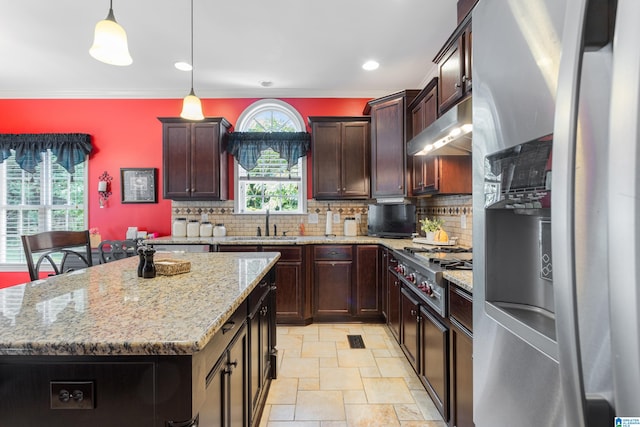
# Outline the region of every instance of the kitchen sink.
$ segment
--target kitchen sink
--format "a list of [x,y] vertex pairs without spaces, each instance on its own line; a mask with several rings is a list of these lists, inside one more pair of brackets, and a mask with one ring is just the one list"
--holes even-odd
[[295,241],[297,238],[293,236],[235,236],[227,238],[230,241],[271,241],[275,240],[282,241]]

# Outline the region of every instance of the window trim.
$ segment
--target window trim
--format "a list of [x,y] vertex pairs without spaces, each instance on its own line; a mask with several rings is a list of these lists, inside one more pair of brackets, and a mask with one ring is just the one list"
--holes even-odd
[[[83,213],[85,226],[88,230],[89,218],[89,157],[87,154],[84,161],[85,164],[83,176],[84,182],[83,203],[85,208]],[[0,263],[0,272],[28,272],[28,268],[26,262],[22,263]],[[49,267],[45,265],[41,271],[49,271]],[[55,163],[55,159],[51,153],[51,161]],[[39,163],[39,167],[43,167],[43,163]],[[6,186],[6,181],[2,184]],[[8,159],[3,162],[6,162],[10,159]]]
[[[288,115],[294,119],[294,124],[298,126],[297,131],[302,132],[306,130],[305,122],[301,114],[290,104],[281,100],[268,98],[256,101],[246,108],[240,115],[237,120],[238,126],[237,131],[241,132],[245,131],[250,122],[250,119],[263,111],[276,110]],[[270,215],[306,215],[307,209],[307,195],[308,191],[307,172],[307,156],[299,157],[299,169],[301,177],[301,185],[302,194],[299,203],[299,212],[290,212],[270,211]],[[239,180],[239,165],[235,157],[233,161],[234,179],[234,213],[240,215],[264,215],[264,212],[247,212],[241,211],[239,203],[240,199],[239,193],[240,189]]]

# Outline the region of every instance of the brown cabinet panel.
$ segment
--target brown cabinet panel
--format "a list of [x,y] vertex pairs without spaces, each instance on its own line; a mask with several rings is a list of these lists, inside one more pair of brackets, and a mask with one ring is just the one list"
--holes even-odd
[[312,129],[313,191],[314,199],[359,199],[368,198],[370,193],[370,119],[366,117],[315,117],[309,117],[309,123]]
[[314,260],[352,260],[352,246],[340,245],[319,245],[314,247]]
[[390,197],[405,196],[407,192],[407,178],[405,150],[405,145],[412,131],[412,116],[407,110],[408,106],[418,94],[418,90],[407,90],[389,96],[369,102],[371,110],[371,177],[372,197]]
[[464,22],[461,23],[434,60],[438,64],[439,90],[439,114],[442,114],[471,92],[472,84],[472,56],[471,15],[468,15]]
[[387,309],[387,323],[392,333],[400,343],[400,305],[401,283],[399,279],[391,270],[397,265],[397,262],[389,250],[389,266],[387,272],[387,288],[388,286],[387,301],[388,306]]
[[451,425],[458,427],[474,427],[473,416],[473,344],[471,335],[462,329],[453,326],[451,329],[451,361],[452,365],[451,376],[452,391],[451,395],[452,403]]
[[419,362],[419,305],[418,301],[409,290],[401,289],[401,335],[400,344],[407,358],[416,371],[418,373],[420,369]]
[[[413,192],[415,195],[426,194],[471,194],[472,190],[472,160],[471,156],[414,156],[414,167],[418,168],[422,166],[422,185],[414,185]],[[414,176],[418,174],[418,171],[414,171]],[[421,162],[415,158],[421,158]]]
[[449,285],[449,309],[450,317],[454,319],[470,331],[473,331],[472,322],[472,299],[471,295],[454,285]]
[[449,350],[448,342],[449,336],[449,331],[447,327],[424,307],[420,307],[421,327],[421,378],[427,387],[427,391],[430,395],[433,401],[445,420],[449,420],[448,392],[449,394],[449,366],[448,362]]
[[227,168],[227,157],[224,151],[224,141],[230,125],[224,118],[207,118],[201,122],[193,122],[177,118],[159,118],[163,127],[163,195],[164,199],[183,200],[226,200],[228,195]]
[[327,317],[336,316],[340,318],[351,315],[351,291],[352,261],[314,261],[314,282],[315,292],[314,317]]
[[381,260],[378,246],[372,245],[357,245],[356,252],[357,265],[356,270],[355,299],[356,305],[354,313],[356,317],[374,317],[379,318],[382,312],[381,293],[380,266]]

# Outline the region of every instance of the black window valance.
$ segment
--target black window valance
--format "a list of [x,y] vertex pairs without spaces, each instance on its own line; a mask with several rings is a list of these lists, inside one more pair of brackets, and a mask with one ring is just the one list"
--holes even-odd
[[75,170],[75,165],[82,163],[92,150],[90,134],[68,133],[49,133],[47,134],[0,134],[0,164],[12,155],[10,150],[15,150],[15,159],[20,168],[30,173],[34,173],[37,165],[42,161],[40,153],[51,150],[55,158],[55,162],[72,174]]
[[279,154],[281,158],[287,161],[287,169],[289,170],[298,163],[298,158],[306,155],[310,147],[310,134],[306,132],[233,132],[229,136],[227,151],[233,155],[241,166],[246,170],[250,171],[255,168],[262,151],[270,148]]

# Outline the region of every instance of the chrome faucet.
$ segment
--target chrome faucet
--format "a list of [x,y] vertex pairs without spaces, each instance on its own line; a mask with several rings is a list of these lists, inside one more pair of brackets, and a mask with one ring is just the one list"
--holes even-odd
[[266,217],[265,230],[266,236],[269,236],[269,209],[266,209]]

